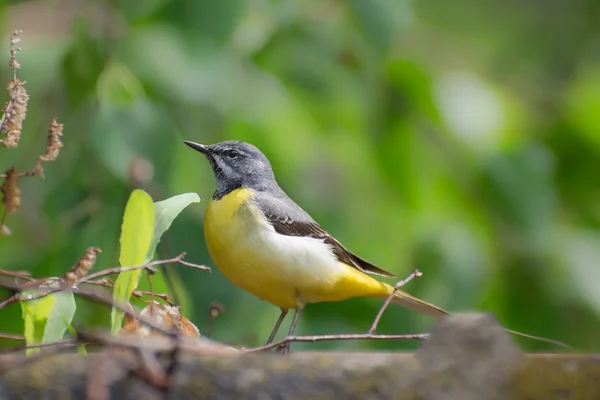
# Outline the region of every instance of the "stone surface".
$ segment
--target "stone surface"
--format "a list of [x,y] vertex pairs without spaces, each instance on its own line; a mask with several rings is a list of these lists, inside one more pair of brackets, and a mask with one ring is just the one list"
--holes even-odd
[[462,314],[444,318],[431,331],[431,338],[422,345],[414,355],[419,367],[412,384],[412,389],[425,399],[445,400],[456,399],[481,399],[502,399],[506,397],[512,372],[523,364],[524,357],[517,348],[509,335],[490,314]]
[[[430,339],[413,354],[374,352],[370,353],[304,352],[283,356],[279,354],[258,354],[232,355],[228,352],[222,354],[209,351],[210,355],[183,349],[174,355],[165,343],[157,345],[159,356],[152,352],[152,343],[145,342],[142,350],[112,349],[85,357],[75,354],[58,354],[29,359],[16,355],[0,357],[0,399],[46,399],[85,398],[94,400],[119,399],[263,399],[444,399],[600,399],[600,355],[522,355],[492,316],[479,314],[462,314],[449,317],[439,322],[434,328]],[[169,375],[170,364],[174,368]]]

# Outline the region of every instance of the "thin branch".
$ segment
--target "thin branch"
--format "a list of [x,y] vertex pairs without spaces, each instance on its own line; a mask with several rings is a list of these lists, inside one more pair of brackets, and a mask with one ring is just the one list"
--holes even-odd
[[[75,287],[67,289],[84,298],[115,308],[136,319],[142,324],[176,341],[174,346],[178,348],[178,334],[167,330],[153,321],[142,316],[135,312],[131,306],[125,306],[115,302],[110,294],[105,291],[89,290]],[[62,341],[38,345],[29,346],[26,348],[60,347],[70,347],[76,345],[77,340],[64,339]],[[43,297],[53,293],[66,290],[63,288],[40,293],[30,298],[29,296],[25,299],[21,299],[21,301],[28,301]],[[17,350],[21,349],[20,346]]]
[[560,341],[548,338],[532,335],[504,328],[505,332],[518,336],[547,343],[570,349],[574,348],[573,347],[567,344]]
[[[39,280],[34,280],[27,282],[26,287],[17,285],[7,284],[0,282],[0,286],[6,287],[19,292],[0,303],[0,310],[8,305],[21,301],[29,301],[39,299],[58,292],[71,290],[75,293],[82,294],[74,288],[81,283],[88,283],[105,286],[104,284],[100,284],[106,275],[117,274],[123,272],[143,269],[152,272],[156,272],[152,266],[170,263],[178,263],[193,268],[211,272],[210,267],[189,263],[182,260],[186,253],[184,252],[179,255],[170,259],[153,261],[141,266],[119,267],[109,268],[83,277],[76,281],[73,288],[66,287],[62,285],[58,288],[34,294],[30,294],[24,297],[20,297],[20,292],[27,287],[31,287],[33,283],[41,281]],[[91,280],[100,277],[104,277],[96,282]],[[111,298],[111,305],[115,306]]]
[[[40,175],[40,176],[43,174],[41,168],[41,163],[38,158],[38,160],[34,166],[28,171],[23,172],[19,172],[15,175],[18,177],[32,177]],[[6,178],[7,174],[6,173],[2,173],[1,175],[0,173],[0,178]]]
[[[35,164],[29,171],[15,174],[18,177],[24,177],[39,176],[44,178],[44,172],[42,164],[49,161],[55,161],[59,155],[60,149],[64,146],[61,138],[63,135],[63,124],[58,124],[55,117],[51,122],[49,127],[47,143],[45,151],[43,155],[39,156]],[[5,178],[8,174],[0,174],[0,178]],[[15,86],[15,90],[19,89],[19,86]],[[15,85],[17,85],[17,81],[15,81]],[[21,85],[21,90],[24,90]]]
[[92,290],[88,290],[77,287],[72,289],[74,293],[90,300],[98,302],[105,305],[113,307],[136,319],[141,323],[169,337],[177,338],[176,334],[167,330],[150,320],[141,316],[132,309],[134,308],[130,306],[125,306],[115,302],[110,294],[105,291]]
[[[153,291],[135,290],[132,293],[132,295],[142,301],[144,296],[156,297],[162,299],[166,303],[171,306],[175,306],[176,304],[172,297],[167,294],[155,293]],[[90,281],[83,282],[84,284],[88,284],[106,287],[111,289],[114,288],[114,283],[107,278],[102,278],[102,279]]]
[[[18,177],[31,177],[35,176],[39,174],[39,170],[36,168],[38,167],[37,164],[30,170],[25,172],[20,172],[15,175]],[[7,174],[6,173],[2,173],[1,175],[0,173],[0,178],[6,178]]]
[[[180,259],[180,260],[176,262],[185,266],[193,268],[198,269],[209,272],[212,272],[211,268],[207,266],[203,265],[194,264]],[[186,253],[185,252],[181,254],[182,258]]]
[[289,336],[282,339],[263,346],[258,347],[245,350],[244,352],[249,353],[261,351],[277,347],[289,342],[311,342],[324,341],[347,340],[414,340],[423,341],[429,338],[429,333],[411,334],[405,334],[391,335],[363,333],[365,334],[337,334],[323,335],[301,336]]
[[101,286],[109,288],[114,288],[114,282],[108,278],[107,277],[96,280],[87,281],[83,282],[79,282],[81,283]]
[[55,293],[66,291],[70,291],[72,289],[62,287],[58,287],[58,288],[45,291],[34,294],[29,294],[23,297],[22,298],[21,293],[17,294],[17,301],[22,302],[37,300]]
[[[19,302],[36,300],[58,292],[71,290],[68,286],[65,286],[65,281],[60,278],[49,278],[45,279],[35,279],[31,281],[28,281],[21,285],[0,280],[0,287],[2,287],[13,291],[13,295],[0,303],[0,309],[1,309],[8,305]],[[23,291],[28,290],[40,290],[39,286],[43,284],[48,285],[52,283],[57,283],[60,285],[54,289],[47,290],[32,294],[23,295]]]
[[171,259],[159,260],[153,261],[143,265],[137,266],[114,267],[102,270],[88,275],[77,282],[77,284],[84,283],[96,278],[103,277],[107,275],[116,274],[123,272],[135,270],[149,270],[152,272],[156,272],[151,267],[158,265],[172,263],[176,263],[200,270],[211,272],[210,267],[201,265],[194,264],[184,261],[183,262],[183,257],[187,254],[184,252],[179,255]]
[[[178,293],[177,288],[174,281],[175,277],[179,276],[176,270],[170,269],[168,265],[164,265],[159,268],[163,275],[165,282],[167,291],[172,297],[176,305],[180,305],[181,304]],[[161,246],[157,250],[160,258],[164,257],[165,254],[173,254],[172,239],[170,235],[165,235],[164,239],[161,239]],[[165,197],[161,195],[160,197]]]
[[152,278],[152,274],[149,272],[147,272],[146,277],[148,282],[151,295],[151,301],[154,301],[154,297],[155,297],[153,289],[152,281],[151,276]]
[[78,280],[75,284],[76,285],[83,283],[87,283],[92,279],[109,275],[116,274],[120,274],[121,272],[125,272],[137,270],[151,270],[156,273],[156,270],[149,264],[145,264],[143,265],[136,266],[114,267],[105,269],[88,275]]
[[37,349],[35,348],[41,349],[55,347],[73,347],[75,346],[80,342],[76,339],[69,338],[53,342],[36,344],[34,345],[30,345],[26,346],[26,349]]
[[[0,353],[2,355],[10,354],[29,349],[38,349],[59,348],[72,347],[77,345],[78,341],[76,339],[72,339],[63,339],[58,341],[46,343],[42,343],[30,345],[22,344],[8,349]],[[25,340],[25,338],[22,339]]]
[[27,271],[12,271],[1,269],[0,270],[0,275],[9,276],[22,279],[29,281],[35,281],[35,279],[31,277],[31,273]]
[[[134,290],[131,295],[142,301],[144,296],[149,296],[154,298],[154,297],[162,299],[164,302],[171,306],[175,306],[176,304],[172,298],[167,294],[162,294],[151,292],[153,291]],[[86,282],[89,283],[91,282]]]
[[422,276],[422,273],[416,268],[409,276],[395,284],[394,289],[389,295],[379,310],[368,332],[370,334],[375,334],[377,327],[384,312],[387,308],[398,291],[398,290],[414,278]]
[[0,339],[12,340],[19,341],[24,341],[25,339],[25,337],[21,335],[17,335],[5,333],[0,333]]
[[[176,365],[180,349],[181,342],[178,334],[165,329],[154,322],[130,310],[131,307],[124,307],[121,305],[114,302],[111,296],[105,292],[93,291],[84,291],[76,287],[74,292],[87,298],[116,308],[128,315],[132,316],[137,319],[140,323],[145,325],[165,335],[171,340],[173,347],[170,353],[171,362],[169,366],[166,370],[167,372],[167,376],[170,376]],[[184,253],[179,257],[183,257]]]
[[0,309],[1,309],[11,304],[18,302],[18,295],[16,294],[14,294],[8,298],[0,303]]
[[[176,305],[173,299],[167,294],[154,293],[153,291],[135,290],[132,292],[132,296],[137,298],[142,301],[144,296],[156,297],[162,299],[166,303],[172,306]],[[83,282],[84,284],[88,284],[106,287],[107,288],[114,288],[114,283],[107,278],[102,278],[102,279],[90,281]]]

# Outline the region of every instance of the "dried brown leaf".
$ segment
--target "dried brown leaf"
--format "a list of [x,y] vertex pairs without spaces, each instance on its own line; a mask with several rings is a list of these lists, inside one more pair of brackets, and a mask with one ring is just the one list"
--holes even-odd
[[[159,326],[176,334],[187,337],[200,337],[199,329],[179,312],[179,307],[162,304],[152,300],[140,313],[140,317],[144,319],[149,320],[155,323]],[[138,320],[126,315],[124,326],[120,333],[127,334],[134,334],[140,337],[147,337],[156,334],[153,330],[144,324],[140,324]]]

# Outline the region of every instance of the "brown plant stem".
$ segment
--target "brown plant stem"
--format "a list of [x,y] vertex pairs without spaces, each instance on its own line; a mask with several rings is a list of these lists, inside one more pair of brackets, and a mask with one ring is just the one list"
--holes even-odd
[[395,284],[394,289],[388,296],[375,317],[371,326],[368,331],[369,334],[375,334],[377,327],[384,312],[387,308],[391,302],[398,290],[414,278],[422,276],[422,274],[419,270],[415,269],[411,274],[404,279],[399,281]]
[[31,277],[31,274],[27,271],[12,271],[8,270],[0,269],[0,275],[9,276],[22,279],[29,281],[34,281],[35,279]]
[[151,270],[152,266],[171,263],[177,263],[188,267],[210,272],[211,272],[210,267],[191,263],[182,260],[186,253],[184,252],[179,255],[171,259],[159,260],[153,261],[143,265],[137,266],[114,267],[102,270],[88,275],[77,282],[77,284],[84,283],[93,279],[106,276],[106,275],[117,274],[123,272],[142,269],[145,270]]
[[[143,265],[137,266],[113,267],[82,277],[74,283],[74,286],[84,283],[99,284],[99,281],[93,281],[91,280],[113,274],[117,274],[123,272],[142,269],[154,272],[153,266],[156,265],[171,263],[178,263],[193,268],[211,272],[210,267],[186,262],[182,260],[186,253],[184,252],[179,255],[170,259],[153,261]],[[30,295],[25,298],[21,298],[20,293],[23,289],[32,287],[35,282],[40,282],[45,281],[33,279],[22,286],[16,284],[0,282],[0,287],[4,287],[18,292],[0,303],[0,310],[8,305],[21,301],[29,301],[39,299],[54,293],[67,290],[71,290],[75,293],[80,293],[75,288],[71,289],[66,285],[62,285],[58,288]]]
[[271,342],[270,344],[245,350],[246,353],[251,353],[266,350],[280,346],[290,342],[312,342],[323,341],[346,340],[416,340],[421,341],[425,340],[429,337],[429,333],[411,334],[400,334],[396,335],[392,334],[376,334],[364,333],[362,334],[337,334],[321,335],[299,336],[289,336],[277,341]]
[[19,341],[24,341],[25,339],[25,337],[21,335],[10,334],[6,333],[0,333],[0,339],[12,340]]
[[115,308],[136,319],[141,323],[156,331],[173,338],[177,338],[176,334],[167,330],[150,320],[141,316],[133,310],[133,307],[120,304],[113,301],[112,295],[103,290],[90,290],[79,287],[71,289],[74,293],[86,299]]
[[5,300],[1,302],[0,303],[0,310],[5,307],[11,304],[18,302],[18,296],[15,294]]
[[[144,301],[141,297],[148,296],[149,296],[153,298],[158,298],[162,300],[166,303],[171,306],[175,306],[176,304],[172,298],[167,294],[155,293],[151,291],[135,290],[132,293],[132,295],[140,300]],[[86,283],[90,283],[92,282],[88,282]]]

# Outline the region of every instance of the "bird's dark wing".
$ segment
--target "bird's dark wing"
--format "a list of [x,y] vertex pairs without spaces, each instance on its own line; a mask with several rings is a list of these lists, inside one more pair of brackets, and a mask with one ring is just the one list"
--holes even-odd
[[289,215],[283,216],[277,214],[282,214],[281,208],[274,208],[272,202],[257,202],[258,206],[263,212],[267,219],[272,225],[277,233],[289,236],[306,236],[322,240],[331,246],[334,254],[338,260],[358,269],[363,272],[375,274],[390,277],[395,277],[395,275],[378,267],[349,251],[345,247],[298,207],[298,209],[291,210],[293,214],[297,214],[297,219]]

